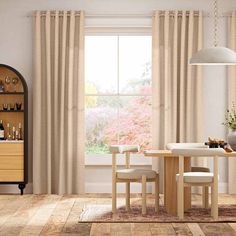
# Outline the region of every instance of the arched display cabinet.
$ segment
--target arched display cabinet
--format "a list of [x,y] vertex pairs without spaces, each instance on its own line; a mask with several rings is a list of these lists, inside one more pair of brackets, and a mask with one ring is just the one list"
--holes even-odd
[[1,130],[0,151],[0,184],[17,184],[22,195],[25,187],[28,182],[28,90],[26,82],[22,75],[15,69],[7,65],[0,64],[0,119],[1,120],[5,131]]

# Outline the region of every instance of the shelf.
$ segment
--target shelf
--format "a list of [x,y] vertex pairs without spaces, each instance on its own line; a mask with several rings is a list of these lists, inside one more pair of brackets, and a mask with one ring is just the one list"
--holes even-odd
[[0,143],[22,143],[25,141],[23,140],[0,140]]
[[3,112],[8,113],[6,112],[11,113],[12,111],[12,113],[16,112],[14,113],[23,112],[25,111],[23,110],[0,110],[0,113],[5,113]]
[[0,95],[24,95],[24,92],[0,92]]

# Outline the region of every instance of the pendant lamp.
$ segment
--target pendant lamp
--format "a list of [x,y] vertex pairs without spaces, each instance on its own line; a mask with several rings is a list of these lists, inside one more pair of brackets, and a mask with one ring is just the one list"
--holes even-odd
[[228,48],[218,46],[217,32],[218,30],[218,11],[217,0],[215,0],[214,3],[214,47],[202,49],[192,56],[189,63],[192,65],[235,65],[236,63],[236,52]]

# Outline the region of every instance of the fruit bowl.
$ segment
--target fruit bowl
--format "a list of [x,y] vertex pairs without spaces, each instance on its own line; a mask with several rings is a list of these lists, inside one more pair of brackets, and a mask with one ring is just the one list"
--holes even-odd
[[209,148],[223,148],[228,144],[222,139],[216,139],[208,138],[208,142],[204,142],[206,143],[204,144],[209,146]]

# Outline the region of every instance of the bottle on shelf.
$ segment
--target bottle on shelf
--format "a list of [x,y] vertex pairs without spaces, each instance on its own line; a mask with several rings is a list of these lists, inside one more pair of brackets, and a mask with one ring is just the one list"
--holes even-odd
[[12,130],[12,140],[16,140],[16,129],[13,125]]
[[4,85],[2,80],[0,80],[0,92],[4,92],[5,90]]
[[17,129],[15,132],[15,140],[19,140],[19,133]]
[[21,123],[19,123],[18,132],[19,130],[18,134],[18,138],[19,140],[23,140],[22,128]]
[[7,131],[6,140],[11,140],[11,134],[10,129],[10,125],[11,124],[7,123]]
[[4,140],[5,134],[3,123],[2,119],[1,121],[0,119],[0,140]]

